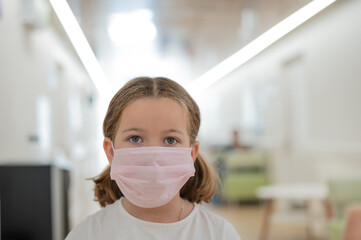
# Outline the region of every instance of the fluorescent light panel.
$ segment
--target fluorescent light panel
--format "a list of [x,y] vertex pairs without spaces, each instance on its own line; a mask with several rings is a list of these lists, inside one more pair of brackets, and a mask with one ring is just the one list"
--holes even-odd
[[148,9],[142,9],[131,12],[121,13],[117,13],[110,16],[109,20],[108,29],[108,33],[110,38],[114,43],[125,46],[129,45],[133,45],[151,42],[155,39],[157,34],[157,30],[152,20],[153,18],[153,12]]
[[112,93],[110,85],[108,80],[105,74],[95,56],[86,38],[79,25],[66,0],[49,0],[57,16],[75,49],[83,64],[91,79],[101,95],[108,97]]
[[214,84],[228,74],[251,59],[259,53],[281,38],[294,29],[337,0],[314,0],[285,19],[258,37],[250,43],[211,69],[189,84],[187,88],[193,94],[199,93]]

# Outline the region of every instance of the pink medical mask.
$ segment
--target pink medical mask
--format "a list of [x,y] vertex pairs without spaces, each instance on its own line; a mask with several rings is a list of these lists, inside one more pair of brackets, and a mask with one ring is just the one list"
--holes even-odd
[[195,170],[193,160],[191,154],[191,148],[168,147],[136,147],[132,148],[115,149],[110,172],[111,179],[115,180],[119,188],[127,200],[139,207],[148,208],[153,208],[165,205],[177,194],[190,177],[194,175]]

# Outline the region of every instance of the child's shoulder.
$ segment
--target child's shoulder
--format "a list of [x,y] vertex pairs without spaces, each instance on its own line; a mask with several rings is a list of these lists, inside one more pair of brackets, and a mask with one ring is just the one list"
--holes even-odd
[[[117,200],[115,203],[106,206],[106,207],[87,217],[77,225],[71,231],[66,238],[66,240],[97,239],[93,237],[98,234],[100,235],[108,228],[111,223],[117,222],[117,218],[119,218],[118,210],[119,206],[119,202]],[[87,237],[92,235],[92,238]]]
[[206,206],[198,205],[198,210],[200,217],[219,223],[223,223],[228,222],[224,217],[222,217],[211,211],[211,207]]
[[99,223],[106,221],[111,221],[118,217],[119,215],[119,208],[120,208],[119,204],[121,204],[119,200],[118,200],[111,204],[110,204],[96,212],[90,215],[83,220],[80,224],[90,225],[95,224],[99,225]]
[[211,211],[211,208],[203,206],[198,206],[199,210],[198,211],[199,219],[202,223],[202,226],[207,229],[211,231],[213,230],[220,231],[221,231],[221,237],[218,239],[232,239],[239,240],[240,238],[237,232],[232,224],[227,220],[223,217],[218,215],[215,213]]

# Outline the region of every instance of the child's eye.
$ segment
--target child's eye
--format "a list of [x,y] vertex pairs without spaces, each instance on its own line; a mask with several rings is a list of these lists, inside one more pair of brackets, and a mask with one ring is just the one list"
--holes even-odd
[[141,143],[142,141],[142,139],[138,136],[133,136],[128,139],[128,140],[133,143]]
[[178,143],[178,140],[172,137],[169,137],[165,139],[165,143],[168,144],[172,145]]

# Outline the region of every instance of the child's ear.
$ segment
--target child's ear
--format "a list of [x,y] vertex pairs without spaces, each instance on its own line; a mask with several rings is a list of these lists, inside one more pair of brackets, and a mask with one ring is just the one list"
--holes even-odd
[[108,160],[110,164],[111,164],[114,157],[114,151],[112,146],[112,142],[110,138],[106,137],[103,142],[103,147]]
[[199,143],[200,142],[196,141],[192,144],[191,156],[192,155],[193,162],[195,162],[196,159],[198,155],[199,149]]

